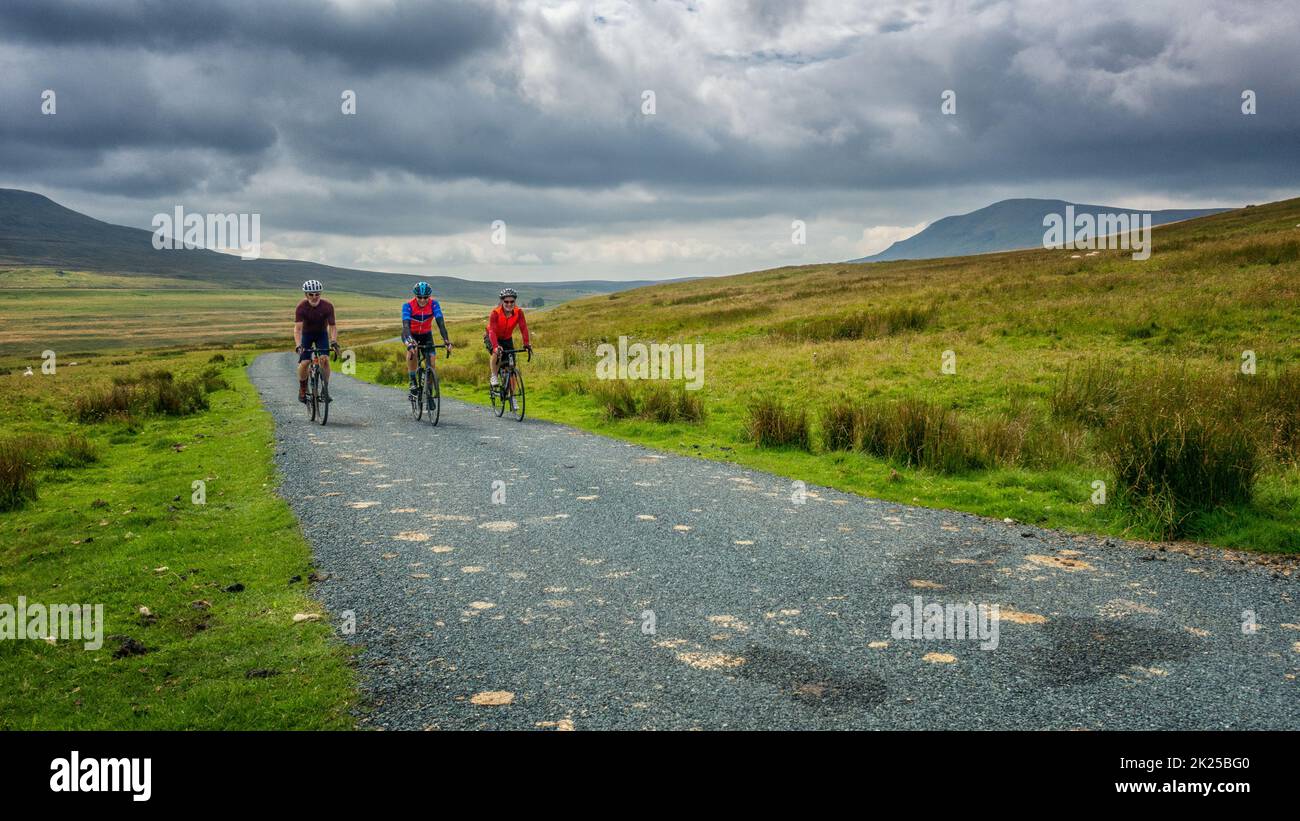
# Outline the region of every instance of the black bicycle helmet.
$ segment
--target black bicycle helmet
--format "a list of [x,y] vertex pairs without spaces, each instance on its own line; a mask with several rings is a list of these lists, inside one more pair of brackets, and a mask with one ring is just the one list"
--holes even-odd
[[517,294],[515,289],[507,287],[503,289],[499,292],[499,299],[503,299],[509,296],[517,299]]

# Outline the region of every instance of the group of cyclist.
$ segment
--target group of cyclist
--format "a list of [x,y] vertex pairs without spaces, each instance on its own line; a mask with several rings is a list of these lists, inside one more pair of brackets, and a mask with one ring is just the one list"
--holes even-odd
[[[313,279],[302,284],[304,299],[297,305],[294,329],[295,350],[299,355],[298,373],[300,402],[306,402],[307,376],[310,363],[315,357],[320,365],[323,379],[328,383],[330,373],[327,353],[338,350],[337,329],[333,304],[322,298],[323,284]],[[410,391],[416,391],[417,345],[434,345],[433,328],[435,322],[448,354],[453,350],[442,311],[429,283],[421,281],[412,288],[413,298],[401,305],[402,340],[407,349],[406,358]],[[498,367],[503,353],[514,352],[513,333],[517,326],[521,334],[524,351],[532,352],[527,324],[513,288],[504,288],[499,293],[499,304],[490,312],[483,340],[490,355],[490,385],[498,387]]]

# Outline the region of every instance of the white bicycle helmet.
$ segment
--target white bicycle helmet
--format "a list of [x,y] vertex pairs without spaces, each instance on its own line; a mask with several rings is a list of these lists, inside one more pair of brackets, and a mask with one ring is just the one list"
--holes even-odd
[[311,279],[303,283],[302,287],[303,293],[321,293],[323,289],[321,282]]

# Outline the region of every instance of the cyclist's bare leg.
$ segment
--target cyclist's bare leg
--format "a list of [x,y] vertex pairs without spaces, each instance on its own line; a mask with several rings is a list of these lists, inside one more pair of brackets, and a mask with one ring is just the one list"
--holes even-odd
[[406,361],[407,365],[409,386],[414,390],[416,383],[416,377],[418,365],[418,356],[416,348],[408,346],[406,354]]
[[317,358],[321,368],[322,377],[325,382],[328,382],[330,377],[330,371],[329,358],[327,355],[323,355]]
[[495,379],[498,372],[500,358],[501,354],[498,350],[494,350],[490,359],[490,380]]

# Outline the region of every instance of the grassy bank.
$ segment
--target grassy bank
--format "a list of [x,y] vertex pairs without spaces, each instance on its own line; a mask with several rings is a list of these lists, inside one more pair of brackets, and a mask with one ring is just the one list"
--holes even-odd
[[[526,367],[530,414],[673,451],[732,461],[791,477],[889,499],[1084,531],[1140,538],[1186,538],[1226,546],[1277,552],[1300,552],[1300,478],[1292,433],[1300,419],[1293,389],[1300,356],[1295,335],[1295,308],[1300,291],[1300,200],[1289,200],[1155,229],[1153,257],[1139,262],[1125,252],[1028,251],[944,260],[802,266],[639,289],[530,313],[538,356]],[[697,412],[664,414],[664,386],[615,385],[595,379],[598,346],[623,336],[630,342],[703,344],[706,374]],[[467,346],[443,367],[447,394],[486,402],[486,357],[480,346],[481,319],[451,324],[454,340]],[[400,378],[401,367],[382,368],[394,349],[371,350],[358,374],[381,382]],[[1095,482],[1106,482],[1106,502],[1097,505]]]
[[[0,377],[0,426],[8,451],[27,458],[34,497],[0,515],[0,602],[103,604],[105,645],[94,652],[73,641],[0,641],[0,729],[247,729],[351,727],[355,689],[346,651],[325,620],[294,622],[295,614],[326,614],[311,595],[311,553],[288,506],[274,494],[273,428],[244,372],[241,354],[228,351],[214,362],[212,351],[126,356],[115,366],[107,355],[60,367],[55,375],[23,376],[17,367]],[[195,504],[195,481],[204,482],[205,504]]]

